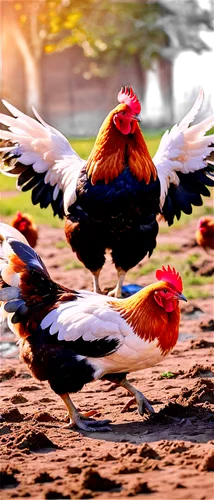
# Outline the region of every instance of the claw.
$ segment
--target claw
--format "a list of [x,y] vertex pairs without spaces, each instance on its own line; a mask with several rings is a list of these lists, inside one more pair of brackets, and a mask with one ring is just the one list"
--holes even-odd
[[89,432],[111,432],[112,428],[108,425],[110,421],[110,420],[105,419],[107,420],[100,421],[92,419],[89,418],[88,420],[80,418],[77,418],[75,422],[70,421],[70,423],[63,427],[75,429],[75,427],[81,430]]
[[84,419],[89,419],[87,418],[95,415],[100,412],[97,410],[90,410],[88,411],[83,414],[81,412],[81,418]]
[[62,427],[67,428],[77,428],[84,431],[91,432],[108,432],[112,431],[111,427],[108,425],[110,421],[108,419],[101,421],[90,418],[90,417],[98,412],[95,410],[91,410],[82,415],[74,405],[71,400],[68,393],[60,395],[60,396],[64,402],[68,410],[68,414],[70,421]]
[[140,392],[141,396],[138,395],[138,400],[137,402],[135,397],[130,399],[121,410],[121,413],[125,413],[128,409],[132,405],[137,403],[138,410],[141,416],[145,415],[143,414],[145,413],[152,414],[156,412],[142,393],[141,394]]
[[124,406],[121,411],[121,413],[125,413],[128,409],[128,408],[134,404],[136,404],[136,400],[135,398],[131,398]]
[[150,414],[154,414],[155,412],[155,411],[146,398],[142,395],[143,397],[137,402],[138,410],[141,416],[145,415],[143,414],[145,413]]

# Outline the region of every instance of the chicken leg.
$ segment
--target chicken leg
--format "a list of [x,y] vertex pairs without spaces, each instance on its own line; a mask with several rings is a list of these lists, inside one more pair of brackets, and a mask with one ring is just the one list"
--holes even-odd
[[99,285],[99,277],[101,269],[101,268],[96,271],[92,272],[93,286],[93,292],[96,293],[102,294],[102,292]]
[[108,425],[110,421],[111,420],[108,420],[98,421],[94,419],[88,418],[87,413],[86,416],[82,415],[77,409],[72,402],[68,393],[67,393],[60,395],[60,396],[66,406],[68,410],[68,414],[70,418],[70,422],[64,427],[76,427],[84,431],[93,432],[105,432],[110,431],[112,430],[110,426]]
[[119,268],[115,268],[117,269],[118,279],[117,283],[115,288],[108,293],[109,296],[116,297],[118,298],[122,296],[122,286],[125,278],[126,272],[120,266]]
[[119,385],[123,387],[128,390],[129,393],[134,396],[125,406],[123,410],[123,412],[136,401],[139,413],[142,417],[145,413],[151,414],[155,413],[154,409],[153,408],[150,404],[146,397],[139,391],[130,384],[126,378],[125,379],[121,381]]

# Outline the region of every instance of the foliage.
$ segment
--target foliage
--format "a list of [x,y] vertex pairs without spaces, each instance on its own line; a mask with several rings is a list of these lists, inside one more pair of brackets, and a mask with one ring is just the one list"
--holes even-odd
[[[105,75],[119,66],[129,65],[133,62],[138,64],[146,70],[152,68],[160,56],[160,51],[167,43],[167,36],[158,25],[159,20],[164,13],[158,2],[131,2],[102,2],[95,0],[89,0],[82,2],[75,0],[41,0],[37,2],[21,0],[17,1],[13,0],[11,3],[16,13],[16,18],[21,30],[25,33],[29,43],[32,47],[37,58],[43,51],[49,53],[62,50],[71,46],[80,48],[84,57],[84,63],[88,68],[89,73]],[[72,69],[76,73],[81,71],[81,62],[79,58],[77,64]]]

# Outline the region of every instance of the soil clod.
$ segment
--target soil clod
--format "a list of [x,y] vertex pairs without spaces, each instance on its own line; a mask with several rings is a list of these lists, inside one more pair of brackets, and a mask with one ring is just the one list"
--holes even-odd
[[117,489],[121,486],[116,481],[102,476],[96,471],[92,469],[89,469],[83,472],[82,485],[83,488],[88,489],[92,491],[108,491]]
[[26,449],[32,451],[38,451],[43,449],[52,448],[58,448],[58,446],[51,441],[44,433],[36,431],[31,430],[27,430],[27,431],[20,434],[16,439],[14,445],[18,448],[23,450]]
[[13,377],[14,377],[16,373],[14,369],[10,368],[4,368],[6,369],[1,369],[0,372],[0,382],[4,382],[5,380],[9,380]]
[[14,404],[23,404],[27,402],[28,401],[24,396],[20,394],[17,394],[11,397],[11,402]]

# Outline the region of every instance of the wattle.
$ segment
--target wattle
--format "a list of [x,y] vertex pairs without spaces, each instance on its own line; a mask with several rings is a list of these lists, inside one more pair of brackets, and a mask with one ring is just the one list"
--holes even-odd
[[177,305],[176,301],[172,300],[168,299],[170,300],[165,301],[164,304],[164,308],[166,312],[171,312],[175,309]]
[[128,121],[120,121],[120,130],[124,135],[128,135],[131,131],[132,133],[131,125],[132,124]]

